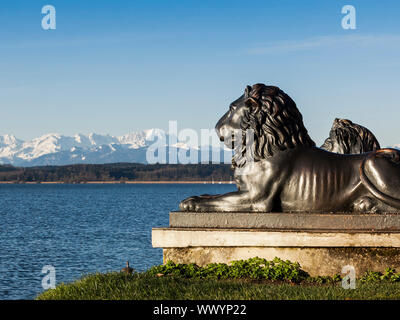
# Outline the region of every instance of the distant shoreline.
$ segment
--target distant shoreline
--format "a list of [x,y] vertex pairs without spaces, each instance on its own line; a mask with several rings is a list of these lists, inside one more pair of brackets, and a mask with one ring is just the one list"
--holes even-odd
[[71,183],[59,181],[53,181],[33,182],[29,182],[7,181],[0,181],[0,184],[235,184],[235,181],[90,181],[75,183]]
[[20,167],[0,166],[0,185],[9,183],[16,184],[33,184],[37,183],[50,184],[120,184],[199,184],[228,184],[234,181],[231,166],[223,164],[210,164],[206,165],[200,164],[146,164],[124,163],[115,163],[113,164],[100,164],[96,165],[92,164],[57,166],[31,167]]

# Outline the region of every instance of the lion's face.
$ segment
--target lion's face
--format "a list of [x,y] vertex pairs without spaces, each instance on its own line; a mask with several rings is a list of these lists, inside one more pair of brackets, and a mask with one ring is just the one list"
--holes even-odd
[[[333,138],[329,137],[325,140],[325,141],[323,145],[321,147],[322,149],[335,153],[344,154],[348,153],[344,150],[344,148],[343,144],[339,143],[337,139],[334,136]],[[335,136],[335,133],[334,134]]]
[[353,144],[357,143],[355,133],[351,136],[352,131],[351,131],[354,125],[350,120],[336,118],[334,121],[328,137],[325,141],[321,148],[334,153],[346,154],[351,153],[349,146],[346,142],[351,140]]
[[339,119],[335,118],[334,122],[330,131],[329,136],[325,141],[321,148],[334,153],[346,154],[348,150],[346,150],[345,145],[343,142],[343,132],[347,132],[346,129],[347,124],[343,123],[343,119]]
[[218,122],[215,128],[219,138],[223,141],[226,146],[232,149],[234,148],[235,140],[237,138],[237,134],[238,130],[241,130],[241,125],[242,119],[245,113],[249,108],[246,104],[245,94],[238,98],[238,99],[231,103],[229,109]]
[[234,150],[234,155],[232,159],[232,163],[234,167],[243,167],[247,161],[247,156],[250,156],[252,160],[257,161],[271,157],[276,153],[301,146],[302,147],[312,147],[316,145],[309,136],[306,129],[303,124],[302,117],[295,103],[290,97],[277,87],[273,86],[267,86],[263,84],[257,84],[245,87],[245,93],[236,100],[230,104],[230,108],[218,122],[216,126],[216,130],[220,140],[224,142],[226,146]]

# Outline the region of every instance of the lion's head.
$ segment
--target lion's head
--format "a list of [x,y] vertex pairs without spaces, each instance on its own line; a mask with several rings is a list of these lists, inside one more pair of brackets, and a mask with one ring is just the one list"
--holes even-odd
[[356,154],[363,153],[380,149],[379,143],[373,133],[366,128],[351,121],[346,119],[339,119],[335,119],[331,129],[329,137],[325,141],[321,148],[331,152],[345,154]]
[[[233,167],[241,167],[245,165],[246,161],[246,132],[251,129],[254,134],[254,143],[252,143],[251,154],[252,158],[257,161],[271,157],[277,152],[296,147],[310,147],[315,146],[314,141],[310,138],[306,129],[304,126],[301,113],[299,112],[295,103],[290,97],[277,87],[260,84],[256,84],[252,86],[247,86],[243,95],[230,104],[229,110],[218,122],[216,126],[217,133],[221,140],[229,147],[234,149],[234,155],[232,161]],[[242,140],[238,143],[238,139]]]

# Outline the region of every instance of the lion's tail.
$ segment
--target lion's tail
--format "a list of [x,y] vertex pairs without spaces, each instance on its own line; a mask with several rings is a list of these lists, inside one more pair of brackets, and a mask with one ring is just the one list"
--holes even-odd
[[373,196],[390,206],[400,210],[400,200],[392,195],[400,194],[400,151],[395,149],[385,148],[387,149],[382,149],[372,152],[365,158],[360,167],[360,177],[363,184]]

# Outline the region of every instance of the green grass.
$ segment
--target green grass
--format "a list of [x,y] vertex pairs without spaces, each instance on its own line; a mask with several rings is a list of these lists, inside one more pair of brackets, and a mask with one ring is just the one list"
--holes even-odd
[[196,300],[272,300],[281,299],[309,300],[374,299],[400,299],[400,283],[383,282],[371,283],[363,283],[358,280],[356,290],[344,290],[339,283],[321,284],[302,283],[298,284],[263,280],[228,279],[224,280],[200,279],[189,279],[173,276],[154,277],[148,274],[137,274],[129,275],[121,273],[92,274],[70,284],[62,284],[39,295],[36,299],[43,300],[95,300],[99,299],[116,300]]
[[368,272],[357,280],[356,289],[342,289],[340,274],[333,277],[311,277],[296,263],[275,258],[271,261],[256,257],[246,260],[233,261],[229,265],[222,263],[214,263],[201,267],[194,264],[177,264],[170,262],[164,265],[154,266],[145,272],[129,274],[115,272],[104,274],[99,273],[86,276],[79,280],[69,284],[61,284],[54,289],[46,291],[36,298],[40,300],[56,299],[83,300],[103,299],[116,300],[249,300],[282,300],[289,299],[293,300],[368,299],[400,299],[400,274],[393,269],[388,268],[384,273],[374,272]]

